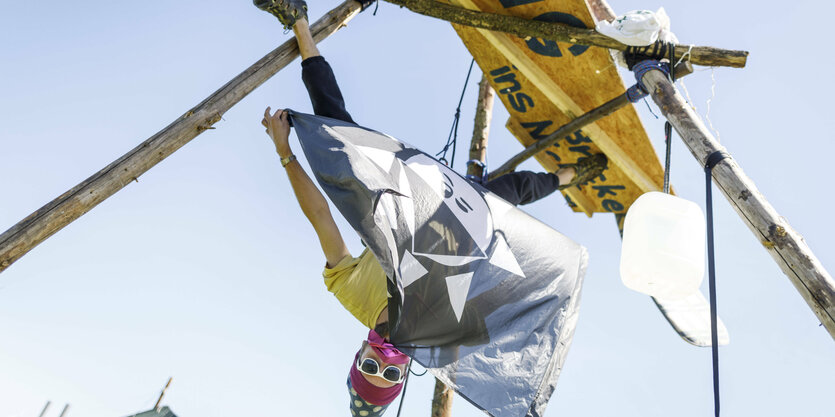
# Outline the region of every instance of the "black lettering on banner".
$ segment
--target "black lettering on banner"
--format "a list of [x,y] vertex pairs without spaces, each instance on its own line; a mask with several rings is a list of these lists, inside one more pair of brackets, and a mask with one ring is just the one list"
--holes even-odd
[[549,150],[545,150],[546,154],[550,156],[557,162],[561,162],[561,158],[555,153]]
[[[532,99],[527,95],[523,93],[518,93],[514,95],[508,95],[508,99],[512,107],[516,110],[523,113],[528,111],[528,107],[534,107],[534,103]],[[523,101],[527,101],[527,107],[525,104]]]
[[504,66],[490,71],[490,75],[495,77],[496,76],[503,74],[511,70],[508,66]]
[[509,94],[521,90],[522,86],[516,79],[516,73],[508,73],[494,79],[494,83],[497,85],[500,83],[511,83],[511,86],[503,88],[496,90],[501,94]]
[[573,207],[577,207],[577,204],[572,201],[570,197],[566,194],[567,195],[564,195],[566,201],[569,206],[570,207],[575,208]]
[[574,138],[567,136],[566,139],[567,142],[572,145],[578,145],[581,143],[592,143],[591,139],[587,136],[583,134],[582,130],[578,130],[573,133]]
[[613,196],[617,195],[614,190],[621,190],[625,189],[625,186],[619,185],[602,185],[598,186],[593,186],[592,189],[597,190],[597,197],[601,198],[609,194]]
[[602,201],[602,205],[603,209],[609,212],[619,212],[623,210],[624,206],[620,203],[617,201],[610,199],[606,199]]
[[[553,57],[562,57],[562,53],[557,42],[550,40],[544,40],[537,38],[531,38],[525,42],[531,50],[536,53],[541,55]],[[569,14],[558,12],[546,12],[532,19],[542,21],[553,23],[561,23],[578,28],[587,29],[586,25],[578,18]],[[588,48],[588,46],[574,44],[567,49],[573,56],[577,56],[585,52]]]
[[[542,132],[547,128],[553,124],[553,122],[549,120],[545,120],[543,121],[533,122],[529,122],[521,123],[521,126],[527,130],[532,138],[538,141],[549,136]],[[534,128],[531,130],[529,129]]]
[[585,156],[590,157],[593,155],[590,151],[590,147],[585,145],[581,145],[583,146],[575,146],[569,147],[570,151],[583,154]]
[[508,8],[520,5],[522,5],[539,2],[544,0],[500,0],[500,2],[504,8]]
[[[526,94],[521,92],[522,86],[520,82],[516,80],[516,73],[511,72],[511,68],[516,71],[517,67],[511,65],[510,67],[504,66],[490,71],[489,73],[494,77],[492,82],[499,94],[506,95],[511,107],[518,112],[524,113],[530,108],[534,108],[534,102],[532,98]],[[504,87],[500,84],[506,84],[509,83],[509,86]]]

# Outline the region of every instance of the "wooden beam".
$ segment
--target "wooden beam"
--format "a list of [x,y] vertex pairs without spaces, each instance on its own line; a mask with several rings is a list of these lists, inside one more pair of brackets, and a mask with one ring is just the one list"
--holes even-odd
[[[479,84],[478,100],[474,122],[474,129],[469,152],[469,159],[481,161],[484,164],[486,160],[488,139],[489,131],[492,119],[492,111],[495,95],[495,91],[489,83],[488,77],[484,74]],[[470,164],[467,169],[467,175],[472,175],[480,179],[483,174],[483,167],[476,164]]]
[[[484,74],[479,84],[479,90],[475,115],[474,128],[469,151],[469,159],[485,163],[489,131],[492,118],[492,112],[495,93],[487,78]],[[434,393],[431,408],[431,417],[450,417],[454,391],[436,378]],[[483,174],[483,167],[472,163],[467,168],[467,175],[472,175],[480,178]]]
[[[624,51],[627,46],[592,29],[582,29],[559,23],[552,23],[525,19],[513,16],[471,10],[433,0],[385,0],[391,3],[407,8],[413,12],[459,24],[494,31],[503,32],[525,38],[534,37],[556,41],[592,46]],[[676,60],[689,51],[691,60],[695,65],[745,67],[748,51],[725,50],[718,48],[679,44],[676,48]]]
[[617,16],[612,8],[608,4],[605,0],[586,0],[587,5],[590,11],[596,22],[604,21],[613,21]]
[[[710,306],[707,299],[700,292],[690,296],[675,300],[663,300],[650,297],[664,317],[682,339],[695,346],[706,347],[712,345],[711,332]],[[616,14],[605,0],[585,0],[594,19],[598,22],[602,20],[611,21],[616,18]],[[718,345],[725,345],[729,343],[729,333],[720,317],[717,317],[718,335]],[[618,228],[622,238],[625,214],[615,214]],[[680,70],[677,65],[676,69],[677,75]]]
[[[768,202],[734,159],[726,158],[712,169],[712,179],[740,216],[784,272],[830,334],[835,340],[835,282],[802,238]],[[717,141],[663,72],[654,70],[644,75],[642,81],[651,93],[653,99],[700,164],[705,165],[708,156],[718,151],[727,151]]]
[[[595,211],[596,206],[595,202],[590,199],[577,187],[571,187],[563,191],[578,208],[589,217],[591,217]],[[506,122],[506,127],[512,134],[518,138],[526,137],[533,141],[529,131],[523,127],[517,119],[512,117]],[[488,180],[498,177],[498,175],[492,176],[488,174]],[[541,157],[541,154],[535,154],[534,157],[538,159]]]
[[[5,232],[0,237],[0,272],[40,243],[121,189],[204,131],[212,127],[226,111],[292,61],[299,55],[297,42],[294,38],[285,42],[169,125],[117,160],[33,213]],[[311,26],[311,31],[316,42],[323,40],[341,28],[361,10],[360,3],[353,0],[347,0],[328,13]]]
[[451,412],[452,402],[454,391],[448,387],[436,378],[433,399],[431,406],[431,417],[451,417]]
[[[561,127],[546,137],[534,143],[518,154],[511,158],[490,174],[490,179],[512,172],[521,163],[576,131],[604,117],[609,115],[630,103],[625,92],[615,98],[592,110],[574,119]],[[691,74],[693,71],[692,65],[688,62],[682,62],[676,68],[676,76],[680,77]]]

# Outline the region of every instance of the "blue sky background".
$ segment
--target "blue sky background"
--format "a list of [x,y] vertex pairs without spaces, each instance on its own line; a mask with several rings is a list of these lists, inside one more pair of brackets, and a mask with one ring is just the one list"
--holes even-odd
[[[345,382],[350,360],[365,332],[325,289],[319,277],[324,261],[312,231],[297,206],[273,148],[259,121],[266,105],[310,111],[297,60],[224,115],[223,120],[108,200],[34,249],[0,275],[0,417],[35,417],[49,399],[56,417],[64,403],[72,403],[68,416],[119,417],[150,408],[169,375],[175,377],[164,402],[181,417],[244,415],[348,415]],[[2,2],[0,7],[0,229],[4,230],[144,141],[289,37],[275,20],[246,1],[48,2]],[[722,141],[772,204],[804,237],[825,267],[835,267],[831,188],[828,171],[835,148],[830,104],[835,88],[825,73],[834,59],[812,40],[830,36],[821,18],[834,12],[832,4],[808,1],[750,4],[715,0],[663,3],[613,0],[615,12],[665,7],[681,42],[751,51],[747,68],[699,71],[685,80],[691,96],[702,115],[716,79],[710,117]],[[590,260],[576,336],[546,416],[703,416],[712,413],[711,350],[688,345],[675,334],[649,299],[622,286],[618,272],[620,241],[612,216],[599,214],[590,219],[569,210],[561,197],[553,197],[526,207],[526,211],[589,248]],[[716,190],[715,201],[719,312],[730,332],[731,343],[720,350],[724,415],[832,416],[826,401],[835,388],[835,343],[754,236]],[[434,153],[442,149],[471,58],[449,25],[382,2],[376,17],[367,10],[320,46],[333,66],[355,120]],[[703,171],[679,140],[673,148],[672,181],[679,195],[704,205]],[[503,126],[508,114],[496,105],[488,159],[494,167],[522,148]],[[402,416],[428,416],[433,378],[411,378]],[[474,73],[463,104],[456,170],[463,170],[480,73]],[[663,125],[640,104],[636,105],[658,153],[663,152]],[[483,414],[458,396],[452,415],[477,416]],[[309,4],[315,18],[340,2],[323,0]],[[355,254],[362,246],[341,218],[341,228]]]

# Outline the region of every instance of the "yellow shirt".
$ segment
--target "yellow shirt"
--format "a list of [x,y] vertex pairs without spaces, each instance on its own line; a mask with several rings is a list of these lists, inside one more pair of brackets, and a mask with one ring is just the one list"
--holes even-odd
[[386,279],[386,275],[381,266],[373,254],[366,248],[358,259],[348,255],[332,268],[325,268],[323,274],[326,287],[354,317],[370,329],[374,328],[381,312],[387,305],[388,297]]

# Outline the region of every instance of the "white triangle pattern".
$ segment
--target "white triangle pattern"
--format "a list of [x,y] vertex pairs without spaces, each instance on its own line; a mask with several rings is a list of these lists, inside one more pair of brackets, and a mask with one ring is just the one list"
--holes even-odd
[[407,287],[428,273],[428,272],[409,251],[405,251],[399,268],[402,281],[404,288]]
[[496,240],[496,245],[492,256],[489,261],[492,264],[496,266],[521,277],[525,277],[524,273],[519,265],[517,260],[506,242],[505,238],[500,233]]
[[460,322],[463,312],[464,307],[466,303],[471,281],[473,276],[473,272],[468,272],[468,273],[450,276],[446,277],[446,281],[450,300],[452,307],[458,321]]
[[376,148],[358,145],[355,147],[360,150],[363,154],[373,161],[377,165],[386,172],[390,172],[392,168],[395,159],[395,155],[391,152]]

